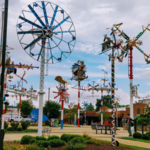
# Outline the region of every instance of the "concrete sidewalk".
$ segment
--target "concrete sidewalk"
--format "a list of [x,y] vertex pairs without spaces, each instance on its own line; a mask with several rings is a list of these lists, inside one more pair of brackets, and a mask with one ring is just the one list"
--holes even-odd
[[[63,131],[62,129],[61,131],[60,127],[52,127],[52,130],[50,135],[56,135],[60,136],[64,133],[69,134],[76,134],[83,135],[83,133],[87,133],[94,138],[109,141],[111,141],[111,136],[109,131],[106,132],[109,134],[104,134],[104,130],[102,134],[101,135],[101,131],[98,131],[98,134],[96,134],[96,130],[92,130],[91,127],[92,126],[82,126],[78,128],[79,127],[73,126],[74,127],[70,126],[72,127],[64,127]],[[146,143],[137,141],[126,140],[122,139],[118,139],[118,137],[128,137],[128,133],[127,131],[122,129],[123,128],[118,128],[121,130],[117,130],[117,134],[115,136],[117,141],[119,141],[119,143],[130,145],[136,146],[144,148],[150,148],[150,143]],[[6,135],[5,133],[4,141],[10,141],[19,140],[25,135],[37,136],[39,134],[35,133],[7,133]],[[30,126],[29,129],[36,129],[39,127],[35,126]],[[45,137],[49,137],[48,136],[45,132]]]

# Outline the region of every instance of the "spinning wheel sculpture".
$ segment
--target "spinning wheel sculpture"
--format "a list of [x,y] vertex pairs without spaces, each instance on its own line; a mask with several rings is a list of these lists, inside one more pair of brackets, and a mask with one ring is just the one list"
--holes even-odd
[[[41,1],[42,2],[35,2],[31,4],[30,4],[24,9],[19,17],[17,25],[17,33],[19,41],[23,49],[34,59],[41,62],[40,75],[40,84],[39,109],[38,130],[38,136],[42,136],[42,119],[43,109],[44,79],[44,64],[59,62],[63,60],[69,56],[74,48],[76,39],[75,28],[70,16],[60,7],[54,3]],[[46,71],[48,72],[48,67]]]

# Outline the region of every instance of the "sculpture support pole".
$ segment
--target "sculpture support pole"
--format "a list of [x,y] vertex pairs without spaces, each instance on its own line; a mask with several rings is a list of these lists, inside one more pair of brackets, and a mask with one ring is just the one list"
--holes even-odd
[[103,90],[101,90],[101,125],[103,125]]
[[76,120],[76,113],[74,116],[74,125],[77,125]]
[[85,114],[84,123],[86,127],[86,107],[85,109]]
[[80,125],[80,81],[78,81],[78,128]]
[[21,95],[19,95],[19,111],[18,122],[20,122],[20,118],[21,108]]
[[61,100],[62,104],[61,102],[61,129],[63,129],[63,110],[64,104],[64,100]]
[[114,92],[115,84],[115,70],[114,72],[115,68],[114,55],[114,50],[112,47],[112,59],[111,64],[112,62],[111,67],[111,72],[112,72],[111,76],[111,80],[112,86],[111,85],[112,89],[111,87],[112,102],[112,107],[111,105],[112,111],[112,119],[111,117],[112,125],[112,146],[115,146],[115,123],[114,108],[114,100],[115,90]]
[[[43,113],[43,97],[44,91],[43,93],[44,85],[44,71],[45,57],[45,43],[44,43],[44,47],[42,49],[41,55],[41,59],[40,74],[40,85],[39,100],[39,108],[38,123],[38,136],[42,136],[42,127]],[[46,41],[44,41],[42,40],[42,43]]]
[[[133,67],[132,58],[133,58],[132,55],[132,49],[133,49],[131,46],[130,50],[130,54],[129,59],[130,63],[129,61],[130,65],[128,66],[130,70],[129,78],[130,80],[130,116],[133,120],[133,96],[132,92],[133,80],[133,69],[132,71]],[[133,127],[131,127],[132,132],[133,131]]]

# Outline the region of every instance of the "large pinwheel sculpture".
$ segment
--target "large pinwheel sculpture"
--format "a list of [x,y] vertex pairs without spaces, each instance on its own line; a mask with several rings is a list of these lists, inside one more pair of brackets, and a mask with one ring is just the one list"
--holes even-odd
[[85,100],[82,104],[83,108],[85,108],[85,114],[84,123],[86,127],[86,109],[88,106],[89,105],[87,101],[85,103]]
[[76,37],[76,35],[75,28],[70,16],[59,6],[53,3],[44,1],[39,1],[28,5],[24,10],[22,10],[21,14],[19,17],[17,25],[17,33],[19,41],[22,47],[27,53],[30,56],[34,59],[41,62],[40,73],[40,88],[39,95],[40,93],[39,100],[39,108],[38,129],[38,136],[42,136],[42,123],[43,105],[44,83],[44,74],[45,76],[44,69],[44,65],[47,64],[46,75],[48,75],[48,64],[50,63],[54,64],[52,63],[60,62],[68,57],[72,52],[75,45]]

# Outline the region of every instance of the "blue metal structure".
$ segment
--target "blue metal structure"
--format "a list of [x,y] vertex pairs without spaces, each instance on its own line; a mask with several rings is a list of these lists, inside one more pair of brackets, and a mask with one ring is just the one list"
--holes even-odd
[[85,112],[84,123],[86,126],[86,109],[89,105],[87,101],[85,103],[85,100],[82,104],[83,108],[85,108]]
[[39,1],[28,5],[21,13],[18,20],[16,27],[17,27],[17,33],[19,41],[23,49],[34,59],[41,62],[40,73],[40,81],[39,102],[39,109],[38,130],[38,136],[42,136],[42,123],[43,105],[44,83],[44,68],[45,62],[47,65],[47,75],[48,73],[48,63],[52,63],[60,62],[64,59],[65,59],[71,54],[74,47],[75,46],[76,36],[75,28],[70,16],[59,6],[53,3],[44,1]]

